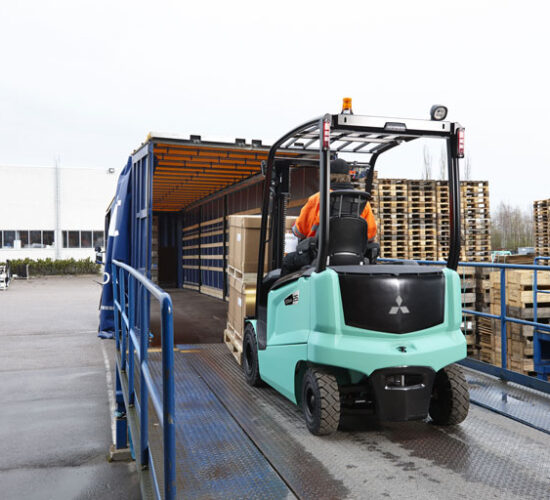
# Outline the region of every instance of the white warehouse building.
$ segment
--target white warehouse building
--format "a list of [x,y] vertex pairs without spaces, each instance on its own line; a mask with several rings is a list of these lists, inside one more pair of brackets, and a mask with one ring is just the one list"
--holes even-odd
[[94,246],[104,246],[104,234],[105,214],[107,207],[114,195],[119,172],[114,169],[98,168],[82,168],[47,166],[0,166],[0,262],[10,259],[65,259],[69,258],[80,259],[95,257]]

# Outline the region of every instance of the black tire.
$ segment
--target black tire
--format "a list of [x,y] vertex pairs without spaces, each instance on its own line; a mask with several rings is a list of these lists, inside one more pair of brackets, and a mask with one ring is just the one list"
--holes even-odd
[[434,424],[447,426],[460,424],[467,416],[469,409],[469,387],[467,382],[461,369],[458,365],[453,364],[442,369],[436,373],[429,410],[429,414],[432,419]]
[[340,396],[337,381],[334,375],[314,368],[308,368],[303,378],[302,385],[301,402],[305,420],[308,430],[315,435],[327,435],[336,431],[338,427],[340,418]]
[[256,338],[254,328],[249,322],[246,326],[243,340],[242,365],[246,381],[250,385],[256,387],[263,385],[260,375],[259,370],[257,346]]

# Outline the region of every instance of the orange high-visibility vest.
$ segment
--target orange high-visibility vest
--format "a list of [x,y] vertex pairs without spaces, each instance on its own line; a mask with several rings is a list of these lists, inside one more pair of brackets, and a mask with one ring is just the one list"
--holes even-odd
[[[302,209],[298,218],[295,222],[292,228],[293,233],[300,239],[303,239],[309,237],[314,237],[319,224],[320,202],[320,193],[316,193],[310,197]],[[367,202],[361,215],[361,217],[367,221],[368,227],[368,236],[369,240],[376,236],[377,228],[376,222],[369,202]]]

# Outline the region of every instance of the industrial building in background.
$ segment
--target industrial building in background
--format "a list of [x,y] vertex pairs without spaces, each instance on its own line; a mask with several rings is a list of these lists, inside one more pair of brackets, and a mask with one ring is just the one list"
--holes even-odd
[[2,202],[0,206],[0,262],[18,259],[65,259],[69,258],[80,259],[95,257],[94,247],[104,245],[104,213],[116,185],[118,174],[113,168],[93,168],[61,167],[58,162],[53,166],[0,166],[0,177],[2,181]]

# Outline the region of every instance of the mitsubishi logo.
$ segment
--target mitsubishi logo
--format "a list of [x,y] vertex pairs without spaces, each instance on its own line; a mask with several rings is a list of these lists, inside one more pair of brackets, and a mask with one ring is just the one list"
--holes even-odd
[[392,306],[389,312],[390,315],[395,315],[399,313],[400,312],[404,314],[409,314],[409,310],[406,306],[402,305],[403,301],[402,297],[399,294],[396,298],[396,300],[397,306]]

